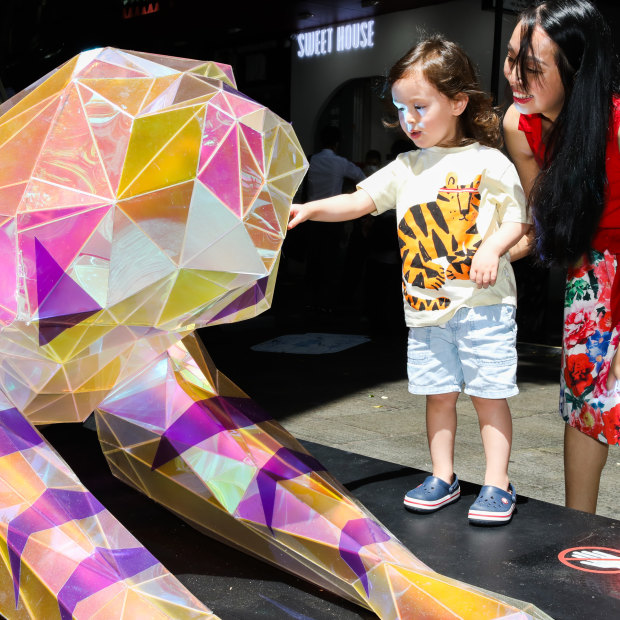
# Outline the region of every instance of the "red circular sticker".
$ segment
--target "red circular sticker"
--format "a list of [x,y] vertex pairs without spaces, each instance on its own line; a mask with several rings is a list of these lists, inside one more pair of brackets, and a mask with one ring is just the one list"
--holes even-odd
[[587,572],[611,574],[616,573],[620,573],[620,550],[606,547],[576,547],[567,549],[558,554],[558,559],[564,564],[574,569]]

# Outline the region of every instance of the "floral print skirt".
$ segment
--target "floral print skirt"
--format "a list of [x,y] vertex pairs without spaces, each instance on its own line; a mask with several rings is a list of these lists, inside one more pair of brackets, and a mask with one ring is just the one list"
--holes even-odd
[[560,412],[566,423],[609,446],[620,442],[620,383],[608,393],[606,386],[610,365],[620,340],[619,326],[612,326],[610,303],[611,288],[616,270],[616,255],[606,252],[593,252],[592,264],[586,258],[569,270],[566,285],[560,401]]

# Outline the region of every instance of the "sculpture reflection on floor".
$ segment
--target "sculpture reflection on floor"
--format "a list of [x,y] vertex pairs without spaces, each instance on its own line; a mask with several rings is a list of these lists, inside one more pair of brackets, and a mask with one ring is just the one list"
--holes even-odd
[[338,484],[303,447],[215,368],[193,333],[196,327],[251,318],[269,306],[290,203],[308,165],[290,125],[236,90],[231,70],[224,65],[105,48],[82,53],[0,107],[0,252],[3,262],[0,278],[0,575],[0,612],[8,618],[214,618],[83,486],[32,425],[84,420],[94,408],[100,441],[113,473],[210,535],[300,575],[387,618],[439,617],[486,618],[545,616],[536,610],[436,574],[411,554]]

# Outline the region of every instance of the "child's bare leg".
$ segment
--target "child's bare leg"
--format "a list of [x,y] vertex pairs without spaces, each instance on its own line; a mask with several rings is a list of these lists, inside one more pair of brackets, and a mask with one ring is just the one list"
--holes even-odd
[[458,391],[444,394],[426,395],[426,418],[427,434],[432,463],[432,474],[450,484],[453,480],[454,460],[454,446],[457,422],[456,409],[456,403],[459,395]]
[[606,462],[608,454],[608,446],[585,434],[570,425],[566,425],[564,437],[565,503],[567,507],[595,514],[601,474]]
[[478,415],[481,435],[486,458],[486,468],[484,484],[494,486],[507,491],[509,482],[508,467],[512,441],[512,420],[508,404],[506,399],[490,399],[471,396],[472,401]]

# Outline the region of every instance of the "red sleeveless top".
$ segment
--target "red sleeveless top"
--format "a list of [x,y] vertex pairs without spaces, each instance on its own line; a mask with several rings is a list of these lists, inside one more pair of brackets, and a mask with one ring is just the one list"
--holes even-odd
[[[601,252],[607,250],[615,255],[620,255],[620,152],[618,141],[618,134],[620,127],[620,96],[615,96],[613,100],[612,116],[610,120],[609,133],[606,150],[606,172],[608,183],[606,189],[604,209],[595,235],[592,241],[592,248]],[[545,146],[542,140],[542,122],[540,114],[525,115],[521,114],[519,120],[518,129],[524,132],[527,141],[540,168],[544,168]],[[612,289],[612,313],[615,324],[620,320],[620,277],[616,277]],[[620,256],[618,257],[618,263],[620,268]]]
[[[597,232],[592,243],[593,248],[599,251],[609,250],[610,252],[620,254],[620,151],[618,145],[618,134],[620,127],[620,95],[613,98],[613,107],[606,152],[606,169],[608,184],[606,189],[605,204]],[[542,122],[540,114],[525,115],[521,114],[519,120],[518,129],[524,132],[527,141],[540,168],[544,168],[545,146],[542,140]]]

